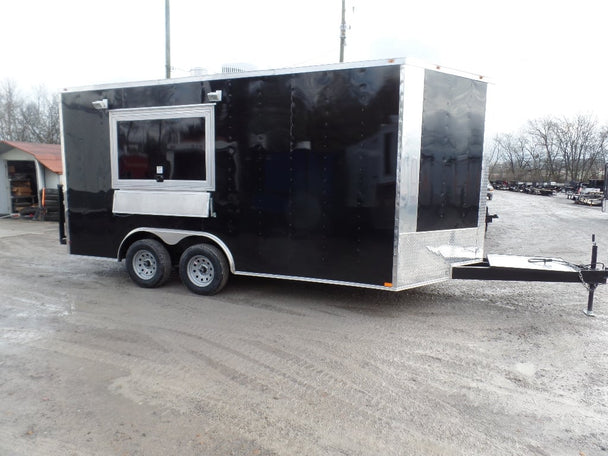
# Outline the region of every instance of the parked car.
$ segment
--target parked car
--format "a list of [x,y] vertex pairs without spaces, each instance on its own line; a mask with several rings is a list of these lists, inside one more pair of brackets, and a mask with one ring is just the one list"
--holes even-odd
[[604,196],[600,190],[595,192],[589,192],[581,193],[578,198],[575,202],[579,204],[587,205],[592,206],[601,206]]
[[[602,194],[601,188],[592,188],[581,186],[580,185],[575,192],[568,196],[571,199],[576,203],[594,205],[598,204],[591,204],[588,202],[584,202],[582,201],[598,198],[596,195],[598,194]],[[600,195],[599,198],[603,198]]]

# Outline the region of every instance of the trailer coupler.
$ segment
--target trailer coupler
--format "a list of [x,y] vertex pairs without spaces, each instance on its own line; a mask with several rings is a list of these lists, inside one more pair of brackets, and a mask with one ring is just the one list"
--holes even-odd
[[593,312],[593,305],[595,290],[599,285],[608,283],[608,271],[605,265],[597,261],[598,247],[593,234],[592,241],[591,263],[586,265],[573,264],[560,258],[547,258],[506,255],[489,255],[483,261],[474,264],[452,267],[452,279],[477,280],[515,281],[582,283],[588,291],[587,309],[582,312],[589,316],[595,316]]

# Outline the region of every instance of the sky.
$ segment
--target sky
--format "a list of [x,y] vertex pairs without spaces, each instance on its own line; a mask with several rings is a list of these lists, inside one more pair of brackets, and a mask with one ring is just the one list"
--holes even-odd
[[[546,116],[571,117],[581,114],[594,116],[602,124],[608,124],[608,68],[606,24],[608,5],[598,0],[346,0],[347,31],[345,62],[400,57],[407,57],[484,76],[491,81],[488,108],[488,127],[491,133],[516,132],[530,120]],[[41,85],[52,91],[103,83],[162,79],[165,73],[165,0],[0,0],[0,82],[11,79],[24,93]],[[339,61],[341,9],[341,0],[171,0],[171,60],[173,77],[190,76],[196,68],[212,73],[219,72],[222,64],[243,63],[260,70],[335,63]]]

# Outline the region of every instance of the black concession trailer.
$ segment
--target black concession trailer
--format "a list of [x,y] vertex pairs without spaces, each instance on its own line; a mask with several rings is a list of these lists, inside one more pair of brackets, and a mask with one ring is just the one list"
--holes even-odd
[[483,149],[487,83],[483,78],[398,59],[292,69],[211,75],[193,78],[98,86],[64,91],[61,99],[62,133],[65,179],[65,227],[70,253],[124,259],[131,279],[143,287],[159,287],[177,265],[184,285],[198,294],[213,294],[223,288],[230,273],[393,290],[401,290],[448,279],[454,267],[483,262],[486,213],[486,181],[483,171]]

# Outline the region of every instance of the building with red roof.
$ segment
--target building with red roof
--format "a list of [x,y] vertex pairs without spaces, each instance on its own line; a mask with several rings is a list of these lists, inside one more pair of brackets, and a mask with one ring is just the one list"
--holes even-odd
[[63,166],[62,168],[61,146],[56,144],[45,144],[11,141],[0,141],[0,214],[16,213],[25,208],[39,205],[40,191],[44,188],[52,188],[56,189],[58,184],[62,183]]

